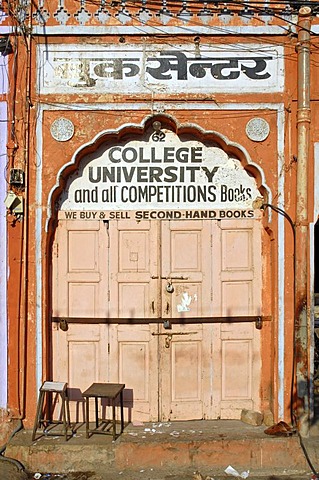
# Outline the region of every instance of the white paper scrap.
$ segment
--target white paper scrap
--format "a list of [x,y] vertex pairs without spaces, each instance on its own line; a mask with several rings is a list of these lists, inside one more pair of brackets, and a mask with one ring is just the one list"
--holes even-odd
[[235,469],[230,465],[224,470],[226,474],[231,475],[235,477],[239,477],[243,479],[247,479],[249,475],[249,470],[247,471],[243,471],[241,474]]

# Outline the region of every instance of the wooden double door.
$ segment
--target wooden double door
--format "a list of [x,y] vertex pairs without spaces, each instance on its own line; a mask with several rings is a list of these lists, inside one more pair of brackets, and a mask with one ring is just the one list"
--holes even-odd
[[210,317],[260,315],[261,277],[261,228],[259,220],[221,221],[143,221],[127,220],[93,221],[59,220],[53,248],[53,318],[68,318],[68,330],[62,330],[57,322],[52,323],[53,357],[53,376],[55,380],[67,381],[71,390],[71,406],[76,417],[81,419],[81,392],[93,382],[107,381],[125,383],[125,412],[128,420],[156,421],[211,418],[239,418],[241,408],[259,408],[260,362],[260,333],[252,323],[211,323]]

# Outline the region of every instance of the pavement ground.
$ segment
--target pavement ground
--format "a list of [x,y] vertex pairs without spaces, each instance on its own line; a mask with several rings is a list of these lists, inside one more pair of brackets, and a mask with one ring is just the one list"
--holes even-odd
[[[142,469],[139,471],[131,471],[107,472],[98,474],[91,472],[72,472],[65,474],[53,474],[42,472],[31,472],[19,471],[17,467],[9,462],[5,461],[0,461],[0,480],[92,480],[227,480],[235,479],[235,477],[229,476],[223,476],[219,475],[215,476],[211,469],[204,469],[199,472],[195,472],[189,469],[185,470],[180,469],[176,469],[171,470],[168,468],[158,471],[151,469]],[[283,469],[282,475],[248,476],[249,480],[310,480],[313,475],[310,471],[302,475],[286,475]]]
[[[315,474],[319,469],[319,425],[314,425],[313,435],[304,441],[310,462],[306,462],[297,437],[270,439],[264,432],[265,427],[253,427],[238,421],[201,421],[191,423],[192,430],[187,429],[189,423],[173,423],[166,427],[167,432],[163,432],[163,426],[154,428],[154,424],[135,427],[131,425],[127,426],[122,436],[115,442],[108,436],[93,435],[90,439],[86,439],[83,427],[76,431],[76,435],[66,442],[62,437],[50,437],[42,436],[33,443],[30,431],[23,430],[17,433],[9,442],[5,453],[7,460],[0,456],[0,480],[166,480],[243,480],[243,475],[238,478],[225,475],[224,470],[229,463],[241,473],[250,468],[248,480],[318,480]],[[179,455],[183,459],[183,445],[195,444],[197,440],[208,446],[208,453],[214,455],[210,461],[202,463],[200,467],[172,463],[167,456],[161,467],[155,466],[159,449],[165,440],[169,439],[169,451],[173,451],[177,463]],[[134,462],[128,467],[121,467],[116,470],[107,461],[106,456],[121,446],[124,453],[133,448]],[[267,468],[257,470],[257,464],[249,454],[256,454],[259,444],[263,445],[262,450],[264,458],[271,454],[278,453],[279,465],[265,461]],[[302,461],[302,468],[294,471],[293,467],[297,457]],[[238,444],[238,438],[245,443],[244,449],[236,450],[234,443]],[[271,450],[265,449],[265,443],[274,442]],[[149,452],[146,463],[143,453],[146,446]],[[37,460],[28,466],[27,462],[35,456]],[[225,445],[220,454],[216,450],[218,446]],[[19,463],[16,459],[23,463],[25,469],[19,469]],[[217,436],[221,437],[218,444],[213,441]],[[193,447],[192,456],[197,452]],[[52,470],[48,467],[50,459]],[[81,463],[74,463],[80,459]],[[20,453],[21,457],[13,452]]]

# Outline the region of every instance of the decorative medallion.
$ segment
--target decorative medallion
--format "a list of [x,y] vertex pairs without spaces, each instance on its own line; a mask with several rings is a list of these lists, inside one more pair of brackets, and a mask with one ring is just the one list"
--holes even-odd
[[68,119],[61,117],[52,122],[51,129],[50,129],[52,137],[56,140],[62,142],[67,141],[71,139],[74,133],[74,126],[72,122]]
[[270,128],[268,122],[262,118],[253,118],[247,123],[246,128],[246,133],[248,137],[249,138],[254,141],[259,142],[263,141],[268,137],[270,130]]

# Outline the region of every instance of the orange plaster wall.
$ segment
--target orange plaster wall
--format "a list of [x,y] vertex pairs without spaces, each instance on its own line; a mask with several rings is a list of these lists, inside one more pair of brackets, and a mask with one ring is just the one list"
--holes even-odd
[[[36,152],[36,141],[34,127],[32,131],[30,155],[29,225],[28,304],[27,393],[27,403],[26,426],[33,423],[37,394],[35,385],[35,308],[36,270],[34,252],[34,212],[36,207],[35,200],[35,167],[39,159],[38,153],[42,153],[43,187],[42,209],[43,213],[43,233],[45,228],[48,197],[56,182],[58,171],[71,159],[74,152],[84,144],[91,141],[101,130],[116,129],[125,123],[140,124],[146,117],[151,115],[151,110],[131,111],[98,111],[98,105],[96,111],[54,110],[43,112],[42,130],[43,140],[43,152]],[[285,96],[264,94],[256,95],[219,95],[215,102],[234,103],[234,109],[226,112],[221,110],[205,110],[205,102],[202,96],[189,95],[185,100],[202,102],[203,110],[189,111],[187,107],[183,110],[169,110],[164,113],[171,115],[180,123],[193,123],[207,130],[213,130],[244,147],[248,152],[252,160],[264,170],[266,182],[272,192],[272,201],[276,204],[277,198],[276,186],[277,182],[277,135],[283,132],[277,132],[277,112],[271,109],[240,111],[236,110],[236,102],[247,103],[256,103],[283,102],[286,109],[285,154],[285,164],[288,168],[285,172],[286,190],[285,204],[290,215],[294,217],[295,165],[291,160],[295,150],[295,102],[295,61],[287,60],[287,68],[292,73],[287,76],[287,87]],[[272,222],[269,226],[266,215],[264,219],[265,231],[263,249],[265,254],[263,304],[267,310],[265,314],[273,315],[272,321],[263,326],[262,335],[262,362],[263,382],[261,388],[262,407],[274,409],[273,400],[276,390],[277,374],[274,366],[277,358],[277,320],[276,316],[277,306],[276,287],[278,283],[277,276],[277,219],[274,213]],[[10,366],[10,404],[14,410],[18,409],[18,390],[17,386],[18,366],[13,355],[18,329],[15,284],[20,282],[19,275],[18,249],[21,233],[13,232],[9,227],[10,259],[11,269],[9,287],[12,296],[9,307],[10,326],[9,347],[12,362]],[[49,376],[50,368],[49,326],[46,322],[50,306],[50,285],[49,281],[50,255],[49,237],[44,234],[42,248],[43,299],[44,331],[44,371]],[[286,373],[291,368],[292,354],[292,291],[292,244],[288,225],[286,238],[287,258],[286,263],[287,297],[285,330],[287,340]],[[260,143],[251,141],[246,135],[245,130],[246,122],[257,116],[265,118],[270,125],[270,134],[266,141]],[[68,118],[75,124],[75,134],[69,142],[56,142],[50,134],[50,127],[53,121],[60,116]],[[59,96],[58,91],[56,96],[49,96],[42,98],[43,102],[51,103],[64,101],[95,102],[127,102],[135,98],[115,97],[106,94],[97,98],[83,95],[75,98]],[[289,419],[291,377],[289,372],[286,379],[286,403],[285,416]],[[33,103],[38,102],[37,94],[33,90]],[[289,55],[291,55],[291,41],[287,40]],[[32,116],[34,126],[37,113],[34,109]],[[314,136],[318,138],[318,132],[314,128]],[[66,40],[74,44],[75,38]],[[132,42],[141,40],[132,38]],[[54,41],[66,41],[63,38]],[[146,99],[137,98],[140,102]],[[176,99],[181,99],[178,93]]]
[[15,222],[14,218],[11,214],[8,218],[7,229],[8,227],[9,261],[8,298],[8,321],[10,326],[8,338],[8,351],[9,355],[8,362],[8,374],[10,380],[8,384],[8,403],[11,416],[18,417],[21,415],[20,408],[19,368],[20,368],[19,342],[19,334],[20,330],[19,325],[20,292],[21,274],[22,269],[21,260],[22,230],[22,224]]

